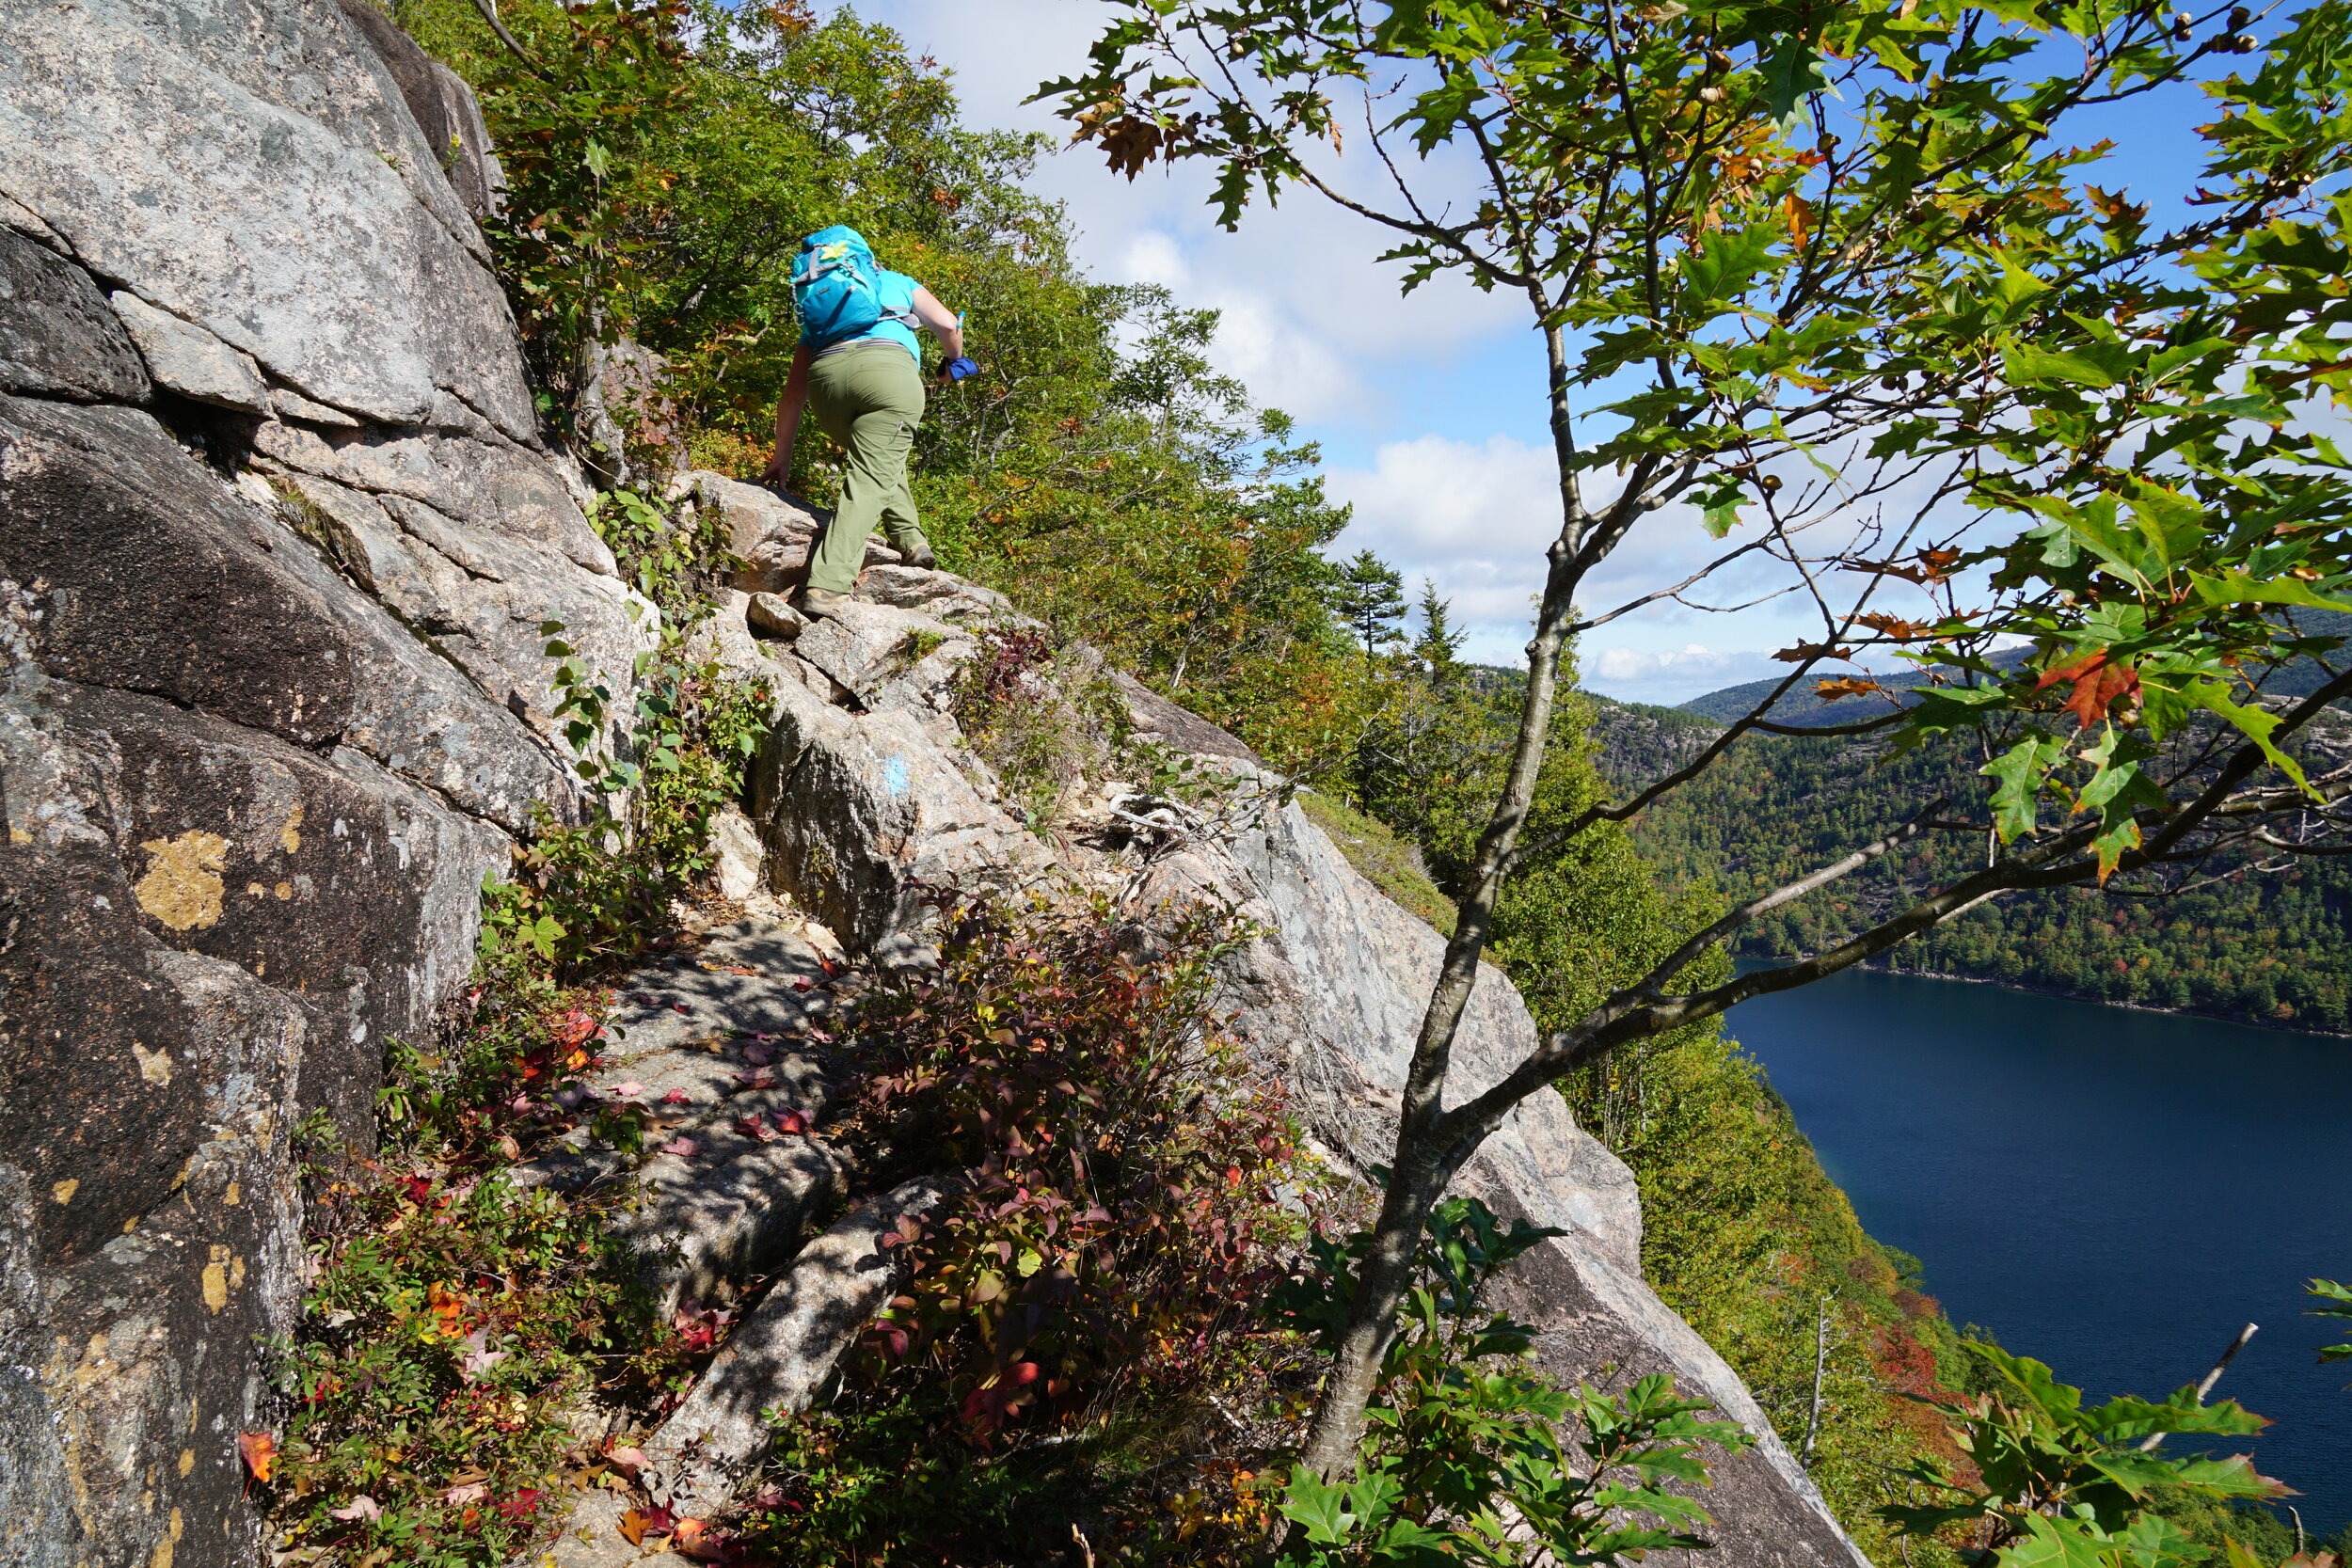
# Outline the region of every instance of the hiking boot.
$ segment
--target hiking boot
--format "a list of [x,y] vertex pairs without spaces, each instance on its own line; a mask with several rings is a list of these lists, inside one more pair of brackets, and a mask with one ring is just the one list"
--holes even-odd
[[829,616],[834,614],[843,606],[853,600],[854,594],[804,586],[794,602],[794,607],[808,616]]
[[936,569],[937,562],[935,554],[927,540],[918,540],[912,547],[901,551],[905,564],[921,569],[930,570]]

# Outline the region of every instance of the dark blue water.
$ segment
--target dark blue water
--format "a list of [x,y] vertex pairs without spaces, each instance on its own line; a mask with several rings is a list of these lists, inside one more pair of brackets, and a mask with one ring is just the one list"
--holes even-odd
[[2164,1392],[2200,1377],[2245,1322],[2262,1326],[2216,1390],[2276,1422],[2250,1444],[2260,1468],[2296,1487],[2306,1526],[2330,1532],[2352,1517],[2352,1368],[2318,1366],[2314,1350],[2334,1338],[2300,1290],[2310,1276],[2352,1280],[2352,1041],[2117,1008],[1947,980],[1849,972],[1809,988],[1744,1004],[1731,1014],[1731,1032],[1759,1059],[1871,1234],[1923,1259],[1927,1286],[1955,1323],[1983,1324],[2009,1350],[2042,1360],[2094,1397]]

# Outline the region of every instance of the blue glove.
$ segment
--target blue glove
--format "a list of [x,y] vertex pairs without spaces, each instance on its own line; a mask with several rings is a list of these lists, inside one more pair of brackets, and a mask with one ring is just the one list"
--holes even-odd
[[967,357],[958,357],[943,368],[949,382],[957,382],[977,373],[978,368],[976,362]]

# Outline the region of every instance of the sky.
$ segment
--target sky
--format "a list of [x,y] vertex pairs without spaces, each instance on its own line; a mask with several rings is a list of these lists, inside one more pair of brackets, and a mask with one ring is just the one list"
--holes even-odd
[[[1079,262],[1100,281],[1162,283],[1182,304],[1223,312],[1213,358],[1263,404],[1288,411],[1322,448],[1329,494],[1354,510],[1335,555],[1368,547],[1403,572],[1410,598],[1431,582],[1470,634],[1464,657],[1493,663],[1521,663],[1548,545],[1558,530],[1557,481],[1546,428],[1542,346],[1518,303],[1445,277],[1402,296],[1397,267],[1375,261],[1387,241],[1372,224],[1301,190],[1271,211],[1255,203],[1234,233],[1215,226],[1205,165],[1148,172],[1132,183],[1109,173],[1094,150],[1080,146],[1042,159],[1031,184],[1068,208]],[[1024,103],[1043,80],[1078,71],[1108,8],[1095,0],[861,0],[857,13],[898,29],[911,48],[949,68],[969,124],[1067,134],[1049,103]],[[1769,655],[1820,630],[1802,601],[1786,596],[1732,615],[1661,604],[1587,633],[1581,647],[1582,683],[1619,699],[1675,704],[1727,685],[1787,673]],[[1587,613],[1691,571],[1717,549],[1690,509],[1667,509],[1645,520],[1587,590]],[[2175,110],[2169,118],[2118,111],[2101,129],[2117,141],[2134,196],[2176,200],[2190,163],[2187,129]],[[1750,574],[1725,584],[1715,603],[1741,603],[1768,586]],[[985,321],[974,321],[975,350],[985,355]]]

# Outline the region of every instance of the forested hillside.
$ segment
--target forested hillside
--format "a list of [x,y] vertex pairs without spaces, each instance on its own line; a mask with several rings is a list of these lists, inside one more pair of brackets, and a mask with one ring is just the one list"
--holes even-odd
[[[2334,857],[2282,858],[2273,865],[2242,851],[2205,867],[2170,893],[2143,892],[2145,879],[2119,879],[2108,887],[2008,892],[1888,954],[1884,967],[1963,975],[2104,1000],[2339,1032],[2352,1023],[2352,866]],[[1741,897],[1833,861],[1940,799],[1965,800],[1982,788],[1981,759],[1950,741],[1903,752],[1875,737],[1743,736],[1715,768],[1644,814],[1633,826],[1634,841],[1675,884]],[[1893,910],[1910,891],[1957,876],[1984,854],[1980,836],[1935,833],[1824,895],[1769,912],[1744,933],[1736,951],[1759,958],[1819,952]],[[1666,741],[1693,750],[1720,730],[1708,716],[1745,688],[1687,705],[1694,712],[1605,704],[1595,733],[1610,769],[1645,776]]]

